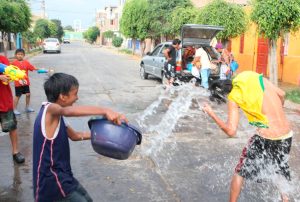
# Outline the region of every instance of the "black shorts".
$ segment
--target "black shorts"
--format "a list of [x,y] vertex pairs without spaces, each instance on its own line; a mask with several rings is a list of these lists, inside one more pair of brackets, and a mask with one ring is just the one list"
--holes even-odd
[[15,96],[19,97],[23,94],[25,94],[30,93],[30,89],[28,85],[24,86],[15,87]]
[[235,169],[235,172],[246,179],[250,179],[259,180],[279,174],[285,177],[289,181],[291,180],[289,167],[288,162],[292,141],[292,137],[281,140],[274,140],[266,139],[258,135],[253,135],[255,136],[251,137],[247,145],[243,150],[238,164]]
[[14,110],[11,110],[7,112],[0,112],[0,121],[3,133],[4,132],[9,132],[17,128],[17,123],[15,115],[13,111]]

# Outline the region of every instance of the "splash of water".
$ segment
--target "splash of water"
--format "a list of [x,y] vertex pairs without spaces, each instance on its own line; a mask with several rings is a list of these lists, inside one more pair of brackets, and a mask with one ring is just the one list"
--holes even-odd
[[[166,140],[171,136],[174,129],[179,119],[183,117],[188,111],[193,99],[204,95],[204,94],[208,95],[206,90],[196,87],[192,84],[188,83],[189,84],[184,84],[177,87],[173,87],[167,90],[168,91],[163,91],[156,101],[153,102],[138,118],[138,123],[149,136],[147,137],[149,144],[141,150],[142,155],[156,155],[163,147]],[[158,123],[159,124],[147,124],[147,119],[153,118],[152,115],[156,115],[159,107],[162,103],[166,105],[163,107],[167,107],[167,110],[162,116]],[[175,149],[175,145],[171,145],[172,148]],[[164,100],[167,103],[163,103]],[[157,119],[157,116],[153,119]],[[177,142],[172,142],[175,144]]]
[[[149,157],[154,161],[158,173],[167,169],[177,148],[176,140],[174,131],[180,119],[187,116],[193,116],[194,111],[189,111],[190,106],[194,104],[195,100],[199,111],[201,110],[201,102],[198,101],[202,99],[207,100],[208,95],[205,90],[194,86],[190,84],[185,84],[180,86],[162,91],[160,96],[145,110],[138,117],[137,122],[145,133],[143,137],[145,141],[141,147],[140,154],[144,156]],[[245,182],[252,187],[247,189],[249,192],[246,198],[242,191],[241,197],[241,201],[248,199],[252,197],[258,199],[262,196],[268,201],[276,201],[280,196],[280,192],[286,193],[296,201],[300,199],[299,195],[300,191],[298,177],[293,176],[291,183],[275,175],[270,174],[276,169],[272,165],[266,168],[267,172],[262,172],[258,178],[265,179],[260,183],[249,181]],[[229,184],[231,174],[231,169],[224,173],[224,168],[233,168],[236,164],[237,159],[226,156],[226,160],[222,163],[213,161],[208,161],[195,169],[204,170],[209,170],[220,174],[208,187],[213,190],[218,192],[222,192],[224,188],[223,184]],[[255,135],[255,128],[249,127],[248,122],[244,116],[240,116],[241,118],[238,135],[241,134],[240,138],[232,139],[227,142],[228,146],[240,147],[240,145],[245,143],[249,136]],[[200,118],[206,118],[209,125],[201,126],[203,128],[211,128],[216,131],[214,124],[206,114],[202,113]],[[224,120],[226,120],[226,114],[224,108],[218,108],[213,111]],[[165,152],[160,152],[166,146]],[[158,155],[163,156],[161,159]]]

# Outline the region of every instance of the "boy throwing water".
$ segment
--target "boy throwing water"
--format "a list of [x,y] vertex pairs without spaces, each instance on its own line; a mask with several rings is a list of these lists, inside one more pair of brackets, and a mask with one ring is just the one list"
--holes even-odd
[[120,125],[122,120],[127,121],[125,116],[106,108],[94,106],[72,106],[77,101],[79,84],[76,78],[70,75],[62,73],[55,73],[44,83],[44,87],[48,102],[43,104],[37,116],[34,127],[33,142],[33,188],[35,201],[46,202],[91,202],[92,200],[88,193],[73,176],[70,161],[70,156],[69,139],[76,141],[91,139],[91,132],[78,132],[72,129],[70,126],[66,125],[63,117],[73,117],[93,115],[102,115],[116,124]]
[[[228,94],[228,118],[226,122],[220,119],[214,112],[210,106],[207,104],[202,108],[230,138],[236,135],[239,118],[239,107],[243,110],[250,124],[257,127],[257,134],[254,134],[250,139],[247,146],[244,148],[239,162],[235,169],[235,173],[231,180],[230,198],[230,202],[237,202],[244,180],[245,179],[252,179],[259,178],[260,173],[265,173],[269,176],[275,177],[280,180],[283,179],[290,181],[291,180],[288,162],[292,141],[293,132],[283,110],[285,92],[275,86],[261,75],[257,73],[249,71],[245,71],[236,76],[233,80],[232,84],[216,86],[221,91]],[[287,194],[281,190],[282,201],[288,201]]]

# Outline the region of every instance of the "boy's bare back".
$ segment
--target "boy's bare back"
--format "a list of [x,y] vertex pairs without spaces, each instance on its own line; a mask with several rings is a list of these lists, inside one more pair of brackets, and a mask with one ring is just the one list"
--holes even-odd
[[285,115],[283,107],[284,102],[284,98],[285,92],[275,86],[269,81],[266,79],[264,79],[265,91],[263,101],[262,112],[267,116],[269,123],[269,128],[265,129],[266,128],[259,128],[258,130],[260,134],[264,137],[269,138],[276,138],[285,135],[290,132],[290,125]]

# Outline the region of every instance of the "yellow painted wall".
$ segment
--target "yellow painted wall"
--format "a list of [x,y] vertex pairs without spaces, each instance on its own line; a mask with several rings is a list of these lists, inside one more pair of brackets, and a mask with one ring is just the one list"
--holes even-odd
[[[290,34],[289,39],[288,50],[288,54],[284,56],[284,62],[282,66],[280,63],[280,52],[281,38],[277,42],[277,53],[278,75],[278,79],[284,82],[294,84],[298,84],[300,76],[300,31],[294,34]],[[237,72],[241,72],[247,70],[256,71],[258,39],[258,34],[256,29],[256,25],[250,24],[245,34],[244,41],[244,51],[242,54],[239,52],[240,46],[240,37],[232,39],[231,50],[235,58],[239,64],[239,68]],[[267,75],[269,71],[269,65],[268,63]]]
[[244,38],[244,49],[243,53],[240,53],[240,37],[239,37],[232,39],[232,45],[231,50],[233,54],[235,59],[239,64],[239,68],[237,72],[241,72],[246,70],[250,70],[254,71],[256,70],[255,66],[256,62],[256,55],[257,41],[257,37],[255,25],[251,24],[249,26]]
[[300,31],[294,34],[290,34],[289,37],[288,52],[286,56],[284,58],[283,72],[282,77],[283,81],[286,82],[296,84],[298,84],[298,80],[300,75]]

